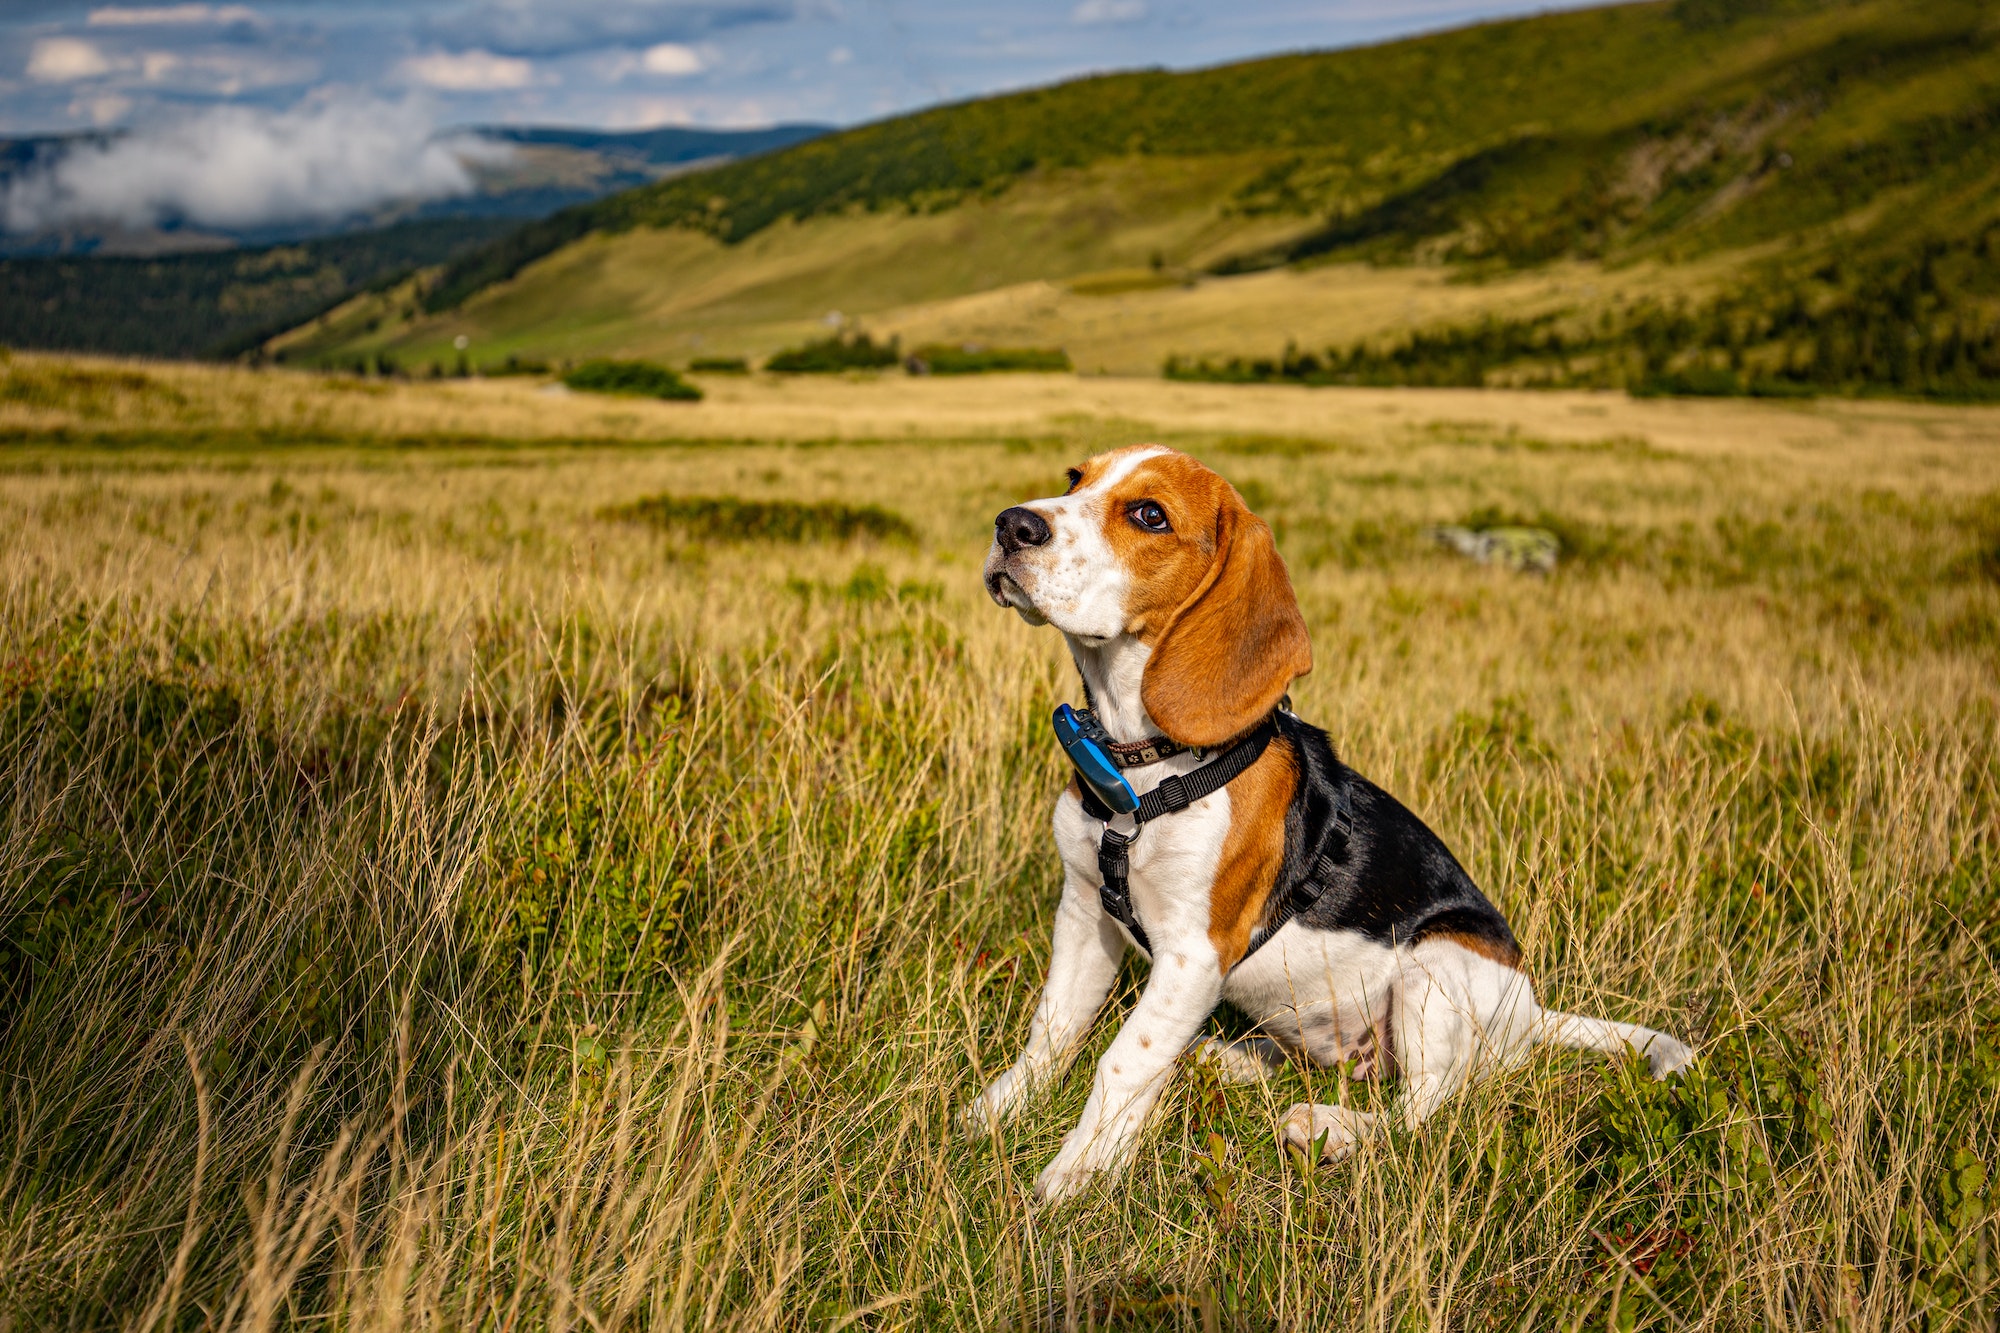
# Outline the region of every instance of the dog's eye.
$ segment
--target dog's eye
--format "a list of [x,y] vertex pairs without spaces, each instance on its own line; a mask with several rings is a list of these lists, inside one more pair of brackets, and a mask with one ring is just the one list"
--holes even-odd
[[1157,502],[1146,500],[1133,504],[1128,511],[1129,516],[1136,524],[1150,532],[1163,533],[1170,531],[1170,524],[1165,511]]
[[1067,472],[1068,487],[1065,494],[1072,493],[1081,482],[1083,475],[1080,469],[1070,468]]

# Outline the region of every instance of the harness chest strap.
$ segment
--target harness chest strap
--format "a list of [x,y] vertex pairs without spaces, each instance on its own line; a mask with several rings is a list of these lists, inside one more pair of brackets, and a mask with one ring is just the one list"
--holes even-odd
[[[1105,824],[1099,845],[1100,899],[1105,911],[1121,924],[1141,948],[1151,952],[1150,942],[1134,911],[1129,888],[1129,851],[1144,823],[1182,809],[1220,790],[1259,760],[1277,731],[1275,719],[1271,717],[1209,764],[1186,774],[1171,776],[1140,798],[1132,834],[1122,834],[1109,827],[1113,812],[1097,799],[1087,783],[1078,783],[1085,814]],[[1253,931],[1244,960],[1286,924],[1319,899],[1339,860],[1345,860],[1347,835],[1352,828],[1345,786],[1338,791],[1332,822],[1330,850],[1338,857],[1318,856],[1312,871],[1287,897],[1270,926]]]

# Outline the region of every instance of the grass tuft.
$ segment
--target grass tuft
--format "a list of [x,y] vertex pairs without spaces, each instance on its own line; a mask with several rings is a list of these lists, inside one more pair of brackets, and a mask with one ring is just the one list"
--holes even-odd
[[562,383],[574,390],[676,401],[699,401],[703,396],[700,389],[688,383],[668,367],[645,361],[606,360],[587,361],[566,372],[562,378]]
[[1064,373],[1073,369],[1070,359],[1061,348],[1013,347],[987,347],[977,344],[929,344],[918,347],[906,362],[913,374],[955,375],[1003,372]]
[[874,504],[855,506],[834,502],[751,501],[732,497],[681,497],[661,495],[603,509],[602,517],[672,529],[695,541],[841,541],[864,537],[913,543],[917,534],[904,517]]

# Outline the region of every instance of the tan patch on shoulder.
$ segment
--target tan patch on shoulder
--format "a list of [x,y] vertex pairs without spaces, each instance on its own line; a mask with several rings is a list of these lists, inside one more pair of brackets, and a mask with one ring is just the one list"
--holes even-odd
[[1518,947],[1502,944],[1484,937],[1457,932],[1439,932],[1435,935],[1428,937],[1446,941],[1514,970],[1525,972],[1522,955]]
[[1258,761],[1229,784],[1231,820],[1212,889],[1209,934],[1225,975],[1247,952],[1250,934],[1260,920],[1283,865],[1286,815],[1298,784],[1298,763],[1290,743],[1282,737],[1273,740]]

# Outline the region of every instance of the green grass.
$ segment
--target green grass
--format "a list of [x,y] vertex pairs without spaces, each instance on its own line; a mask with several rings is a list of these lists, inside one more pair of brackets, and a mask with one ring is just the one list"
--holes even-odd
[[904,517],[876,505],[853,506],[830,501],[810,504],[779,500],[754,501],[731,497],[681,497],[660,495],[606,508],[604,518],[649,524],[673,530],[694,541],[771,541],[794,542],[852,539],[862,537],[904,541],[914,540],[915,531]]
[[[1292,1069],[1270,1087],[1226,1087],[1184,1065],[1129,1177],[1055,1213],[1030,1214],[1023,1194],[1077,1115],[1117,1014],[1098,1025],[1078,1067],[997,1138],[960,1139],[950,1117],[1020,1044],[1042,979],[1059,876],[1046,825],[1062,773],[1045,718],[1076,686],[1058,644],[987,603],[976,568],[997,508],[1059,489],[1080,437],[1124,442],[1116,424],[1074,420],[1065,438],[429,449],[333,436],[327,448],[22,438],[0,452],[0,1066],[11,1090],[0,1106],[0,1317],[16,1327],[917,1327],[1233,1327],[1990,1328],[1996,1301],[1989,1177],[2000,1153],[2000,752],[2000,485],[1985,415],[1897,405],[1676,406],[1729,426],[1672,449],[1625,432],[1651,408],[1618,402],[1604,439],[1537,438],[1486,423],[1463,395],[1438,395],[1428,417],[1333,439],[1238,432],[1164,436],[1215,462],[1272,523],[1296,581],[1320,663],[1293,695],[1354,762],[1435,825],[1510,916],[1546,1000],[1686,1034],[1703,1054],[1690,1079],[1657,1086],[1632,1067],[1550,1051],[1345,1165],[1301,1174],[1273,1146],[1275,1117],[1301,1097],[1390,1100],[1397,1090]],[[760,521],[668,545],[648,523],[602,517],[667,486],[783,513],[898,511],[915,540],[781,541]],[[1555,531],[1565,558],[1548,580],[1479,568],[1434,547],[1426,528],[1454,519]],[[1128,1007],[1147,970],[1134,960],[1112,1004]]]

